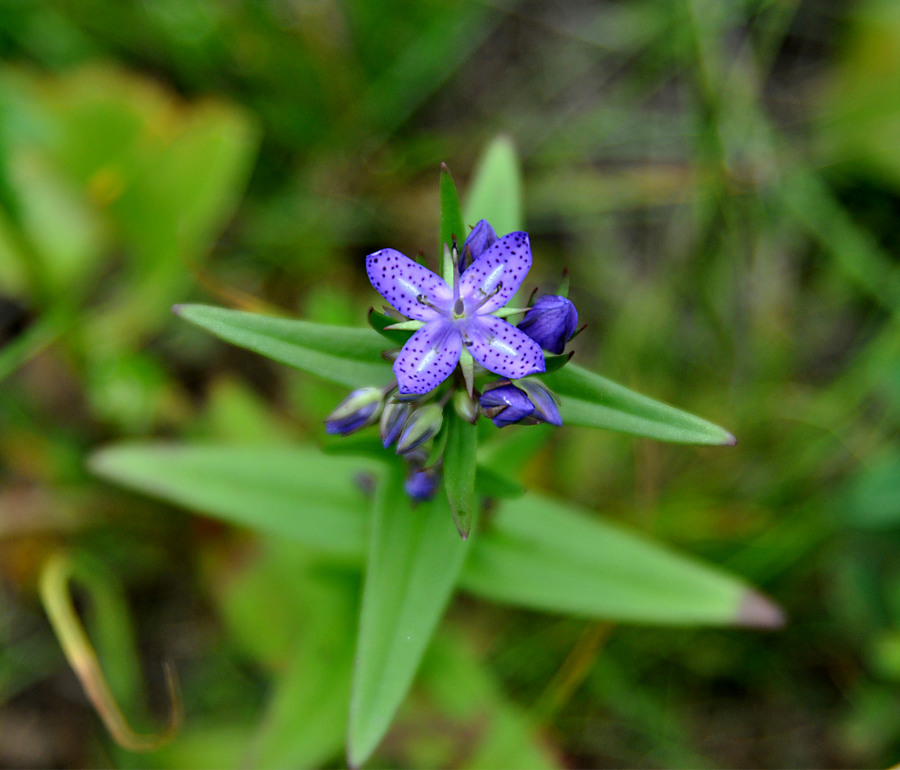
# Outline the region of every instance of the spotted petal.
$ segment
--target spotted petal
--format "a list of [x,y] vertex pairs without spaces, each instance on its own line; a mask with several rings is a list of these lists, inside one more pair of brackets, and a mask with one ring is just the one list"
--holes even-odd
[[503,236],[466,269],[460,280],[460,295],[464,300],[467,312],[469,315],[478,307],[478,313],[489,313],[506,305],[520,287],[532,264],[532,260],[528,235],[523,232],[514,232]]
[[393,249],[387,248],[366,256],[366,267],[369,278],[374,288],[397,310],[403,315],[411,319],[428,322],[436,318],[438,314],[433,306],[448,307],[452,300],[452,292],[443,279],[434,273]]
[[474,359],[489,371],[513,379],[545,371],[545,362],[540,346],[525,334],[502,319],[488,315],[477,316],[469,321],[466,327],[466,336],[468,348]]
[[461,354],[462,344],[461,336],[452,323],[442,318],[428,323],[417,331],[405,344],[394,364],[393,368],[401,394],[424,394],[435,388],[449,376],[458,362]]

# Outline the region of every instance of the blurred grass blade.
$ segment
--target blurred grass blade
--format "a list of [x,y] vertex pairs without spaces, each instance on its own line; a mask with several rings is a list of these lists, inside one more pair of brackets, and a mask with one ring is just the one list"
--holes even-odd
[[461,587],[490,599],[537,609],[623,622],[658,623],[681,625],[702,624],[776,627],[784,623],[780,609],[737,578],[672,551],[617,526],[551,499],[530,493],[514,501],[504,503],[488,529],[480,534],[462,577]]
[[348,736],[348,760],[351,766],[359,766],[368,759],[387,731],[397,709],[408,692],[416,671],[453,591],[470,544],[460,541],[454,528],[445,496],[440,494],[432,501],[413,510],[403,488],[403,467],[397,462],[383,477],[377,493],[362,603]]
[[542,379],[561,399],[560,411],[565,424],[602,428],[669,442],[714,445],[732,445],[737,442],[729,432],[703,419],[640,394],[570,363],[561,370],[545,375]]
[[444,245],[450,247],[454,236],[458,241],[460,249],[468,233],[463,221],[461,207],[457,190],[449,170],[446,165],[442,163],[440,181],[440,197],[441,207],[439,256],[443,254]]
[[204,305],[178,305],[175,309],[178,315],[226,341],[331,381],[351,387],[387,384],[392,378],[391,366],[380,357],[385,345],[371,329],[333,326],[298,320],[280,318]]
[[469,770],[497,768],[515,768],[519,770],[534,770],[565,767],[562,757],[549,746],[533,713],[511,700],[505,692],[499,677],[485,661],[484,645],[476,641],[477,634],[465,634],[453,627],[440,630],[424,659],[420,676],[421,688],[430,702],[440,708],[442,733],[465,736],[455,743],[430,741],[411,747],[409,761],[413,767],[451,767]]
[[477,426],[470,423],[460,417],[453,408],[445,410],[448,427],[447,443],[444,450],[443,475],[448,502],[458,531],[463,541],[469,537],[476,504],[475,487],[477,446],[478,440]]
[[882,529],[895,528],[900,521],[900,452],[892,446],[881,453],[872,457],[850,478],[838,500],[837,505],[844,520],[851,525],[863,528]]
[[314,449],[261,447],[181,446],[162,444],[123,444],[102,449],[90,458],[90,468],[100,476],[166,501],[249,528],[295,539],[325,551],[351,558],[360,558],[364,552],[367,500],[355,481],[360,472],[375,465],[362,459],[325,455]]
[[[85,566],[77,563],[65,553],[59,553],[49,559],[41,570],[40,589],[42,602],[67,658],[95,709],[113,738],[121,746],[133,752],[153,751],[172,739],[180,728],[183,720],[183,713],[173,672],[166,666],[166,679],[169,691],[171,709],[169,724],[160,732],[150,735],[137,734],[125,718],[111,690],[92,646],[74,608],[68,583],[86,570]],[[81,583],[89,591],[94,581],[89,577]]]
[[506,136],[499,136],[489,144],[478,162],[465,207],[465,223],[473,225],[485,218],[499,235],[523,229],[522,194],[521,176],[517,154],[512,140]]

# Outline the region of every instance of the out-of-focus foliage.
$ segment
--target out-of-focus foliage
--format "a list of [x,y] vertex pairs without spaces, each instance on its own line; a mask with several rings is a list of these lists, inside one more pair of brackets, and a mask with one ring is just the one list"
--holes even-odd
[[[900,590],[897,435],[900,386],[897,147],[900,30],[895,2],[767,2],[382,2],[10,0],[0,8],[0,586],[1,761],[14,766],[301,766],[340,761],[349,686],[327,662],[351,655],[357,580],[297,546],[231,529],[122,492],[87,475],[83,458],[111,439],[153,436],[265,445],[316,439],[340,392],[216,343],[169,315],[170,304],[197,300],[360,326],[373,297],[361,268],[362,255],[389,244],[434,255],[438,164],[448,162],[463,190],[487,140],[504,132],[524,159],[525,216],[538,259],[530,282],[555,287],[563,265],[571,270],[572,296],[589,328],[576,342],[577,360],[608,377],[726,425],[740,440],[735,449],[690,449],[569,427],[525,467],[529,487],[557,491],[738,573],[786,606],[791,621],[780,634],[604,626],[458,599],[377,761],[398,766],[887,766],[900,752]],[[83,595],[87,627],[128,718],[149,733],[166,715],[160,662],[171,659],[180,676],[187,723],[175,742],[152,756],[128,755],[113,744],[82,694],[41,611],[36,589],[40,568],[61,545],[94,558],[123,585],[147,687],[120,675],[135,652],[99,628]],[[331,687],[336,698],[310,706],[311,694]]]

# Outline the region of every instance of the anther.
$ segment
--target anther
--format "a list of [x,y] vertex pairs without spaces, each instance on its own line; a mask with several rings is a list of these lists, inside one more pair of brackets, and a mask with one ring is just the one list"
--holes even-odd
[[478,291],[483,294],[483,297],[475,307],[473,311],[479,309],[493,297],[501,291],[503,286],[502,282],[498,282],[494,290],[487,294],[481,289]]

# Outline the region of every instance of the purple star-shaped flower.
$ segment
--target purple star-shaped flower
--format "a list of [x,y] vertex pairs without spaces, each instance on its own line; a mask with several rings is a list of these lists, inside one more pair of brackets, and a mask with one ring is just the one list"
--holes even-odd
[[517,379],[546,370],[540,346],[523,332],[492,314],[504,306],[516,294],[532,263],[528,234],[514,231],[497,240],[460,275],[455,271],[452,289],[442,278],[393,249],[385,249],[366,256],[367,273],[374,288],[401,314],[424,324],[404,345],[393,367],[400,392],[406,394],[422,394],[434,389],[452,373],[465,346],[476,361],[489,371],[511,379]]

